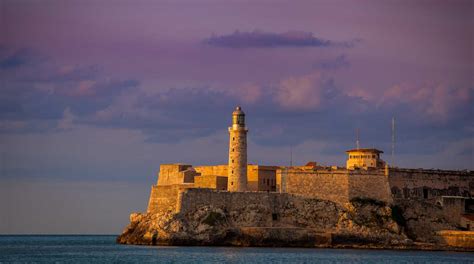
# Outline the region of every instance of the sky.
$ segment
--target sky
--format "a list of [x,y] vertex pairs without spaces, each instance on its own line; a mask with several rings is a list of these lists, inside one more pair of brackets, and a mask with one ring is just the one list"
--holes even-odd
[[[248,158],[250,163],[266,165],[289,165],[291,155],[296,166],[312,160],[324,165],[345,165],[345,150],[354,148],[358,129],[361,147],[374,147],[385,151],[383,157],[390,165],[409,168],[474,169],[474,40],[473,1],[447,1],[338,1],[186,1],[50,1],[0,0],[0,189],[0,234],[56,233],[81,234],[86,233],[117,234],[126,226],[130,212],[145,211],[151,184],[155,184],[159,164],[180,162],[196,165],[227,163],[228,133],[232,110],[239,104],[245,112],[249,134]],[[391,157],[391,118],[395,118],[395,156]]]

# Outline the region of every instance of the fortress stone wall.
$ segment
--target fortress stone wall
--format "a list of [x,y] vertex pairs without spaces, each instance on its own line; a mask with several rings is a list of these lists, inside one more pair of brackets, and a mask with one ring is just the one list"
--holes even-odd
[[181,196],[181,213],[185,214],[188,212],[192,212],[202,207],[211,206],[229,211],[241,211],[247,208],[258,207],[259,211],[266,212],[261,214],[265,217],[261,220],[268,225],[264,226],[272,226],[272,214],[279,214],[279,208],[288,201],[288,195],[281,195],[277,193],[257,192],[235,192],[219,191],[207,189],[190,189],[183,192]]
[[278,168],[277,166],[273,166],[251,165],[249,164],[247,169],[248,187],[248,191],[261,191],[276,192],[276,171]]
[[225,165],[214,165],[202,166],[198,166],[194,167],[195,170],[202,175],[212,175],[223,176],[227,177],[228,173],[228,164],[223,164]]
[[384,174],[384,170],[360,170],[354,171],[343,169],[327,169],[307,168],[301,167],[299,168],[284,168],[277,170],[277,185],[280,192],[293,194],[333,201],[340,203],[346,203],[355,198],[369,198],[388,202],[392,201],[388,179]]
[[193,184],[179,184],[175,185],[158,186],[156,185],[152,186],[147,210],[148,213],[157,213],[174,212],[178,212],[180,204],[178,195],[185,189],[192,188]]
[[467,197],[474,196],[474,172],[464,171],[433,170],[419,169],[411,169],[391,168],[389,172],[389,181],[392,195],[396,199],[418,199],[433,200],[434,203],[437,198],[443,196],[460,196]]
[[[420,199],[441,205],[441,196],[456,196],[471,197],[473,193],[473,173],[465,171],[452,171],[392,168],[388,169],[361,169],[349,170],[344,168],[334,167],[303,166],[297,167],[287,167],[248,165],[248,183],[249,191],[277,192],[293,194],[313,198],[323,199],[345,204],[354,198],[369,198],[389,202],[393,199]],[[176,185],[182,185],[188,188],[207,188],[221,190],[226,190],[228,183],[226,175],[228,171],[228,165],[200,166],[194,168],[190,165],[180,164],[162,164],[160,170],[157,187]],[[152,193],[164,192],[161,198],[156,199],[166,200],[166,193],[170,190],[152,189]]]
[[158,180],[157,184],[161,186],[168,185],[187,183],[194,183],[194,178],[197,174],[195,170],[193,169],[191,165],[181,164],[160,164],[160,170],[158,174]]
[[338,213],[341,209],[337,204],[312,198],[297,196],[290,194],[284,194],[268,192],[231,192],[206,189],[188,189],[182,191],[180,203],[180,212],[182,215],[193,214],[203,208],[218,208],[225,212],[230,213],[230,221],[237,221],[239,224],[239,228],[246,227],[262,227],[266,228],[277,227],[296,227],[308,222],[313,224],[305,227],[324,229],[328,227],[324,224],[335,225],[339,218]]
[[196,176],[194,179],[194,188],[209,188],[219,190],[225,190],[227,189],[228,179],[226,176],[210,175],[199,175],[201,176]]
[[349,198],[351,199],[360,197],[361,198],[369,198],[377,200],[384,201],[390,203],[393,201],[390,191],[389,181],[388,177],[384,174],[384,170],[382,168],[381,170],[355,171],[350,171],[348,174],[348,180]]
[[333,201],[340,203],[344,203],[349,202],[349,191],[347,171],[317,171],[298,169],[293,169],[282,169],[277,171],[277,183],[281,186],[280,191],[283,193],[287,193]]

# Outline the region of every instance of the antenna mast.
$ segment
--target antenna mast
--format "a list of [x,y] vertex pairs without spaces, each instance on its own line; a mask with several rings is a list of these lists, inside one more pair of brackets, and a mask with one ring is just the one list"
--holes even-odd
[[358,150],[360,148],[359,139],[359,128],[356,128],[356,149]]
[[392,143],[391,154],[392,166],[394,166],[395,161],[394,163],[395,146],[395,119],[396,118],[392,117]]
[[294,166],[293,165],[293,148],[291,144],[290,151],[290,167]]

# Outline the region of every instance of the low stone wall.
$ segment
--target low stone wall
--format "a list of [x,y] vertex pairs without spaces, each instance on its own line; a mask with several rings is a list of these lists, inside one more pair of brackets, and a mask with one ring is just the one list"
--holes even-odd
[[435,234],[440,238],[441,242],[449,246],[454,247],[470,249],[474,249],[474,231],[462,231],[442,230],[444,231],[439,231]]

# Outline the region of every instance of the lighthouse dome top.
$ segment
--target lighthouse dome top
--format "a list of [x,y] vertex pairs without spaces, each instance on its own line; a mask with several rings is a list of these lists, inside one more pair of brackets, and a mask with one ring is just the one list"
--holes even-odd
[[233,112],[232,115],[232,121],[233,127],[238,128],[236,127],[245,128],[245,114],[242,110],[240,106],[237,106]]
[[245,113],[243,112],[241,107],[239,106],[237,106],[233,112],[233,115],[245,115]]

